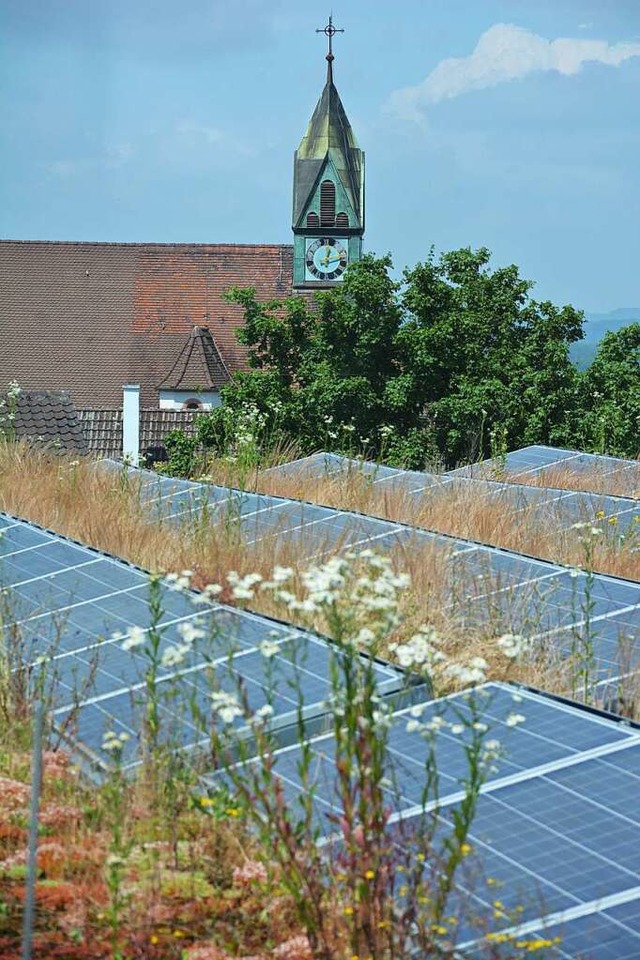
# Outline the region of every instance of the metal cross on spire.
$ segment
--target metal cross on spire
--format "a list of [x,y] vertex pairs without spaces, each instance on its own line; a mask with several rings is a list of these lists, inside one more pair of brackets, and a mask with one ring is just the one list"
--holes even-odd
[[332,81],[332,64],[334,57],[332,50],[332,40],[336,33],[344,33],[344,29],[334,27],[332,20],[332,15],[330,15],[328,23],[325,27],[316,29],[316,33],[324,33],[328,39],[328,52],[326,56],[326,59],[328,63],[328,79]]

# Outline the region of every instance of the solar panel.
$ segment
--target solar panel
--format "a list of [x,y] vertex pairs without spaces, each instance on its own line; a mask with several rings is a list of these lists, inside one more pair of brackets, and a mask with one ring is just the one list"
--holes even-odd
[[[533,934],[562,937],[554,956],[575,958],[574,946],[589,936],[592,956],[640,956],[640,808],[636,802],[640,785],[640,728],[540,693],[503,684],[489,684],[472,694],[489,728],[486,736],[500,739],[504,752],[483,787],[468,841],[473,851],[459,877],[460,886],[447,911],[457,917],[458,948],[463,954],[478,955],[479,942],[487,929],[513,930],[515,938]],[[408,709],[395,712],[389,738],[387,778],[398,787],[386,790],[401,843],[411,842],[412,830],[422,822],[427,746],[420,732],[407,732]],[[468,734],[455,734],[450,726],[437,733],[435,753],[439,780],[437,810],[432,806],[441,838],[450,830],[451,814],[461,800],[461,782],[468,770],[465,750]],[[335,834],[335,821],[328,817],[340,813],[332,734],[313,737],[305,749],[310,752],[315,788],[314,799],[317,825],[327,838]],[[276,752],[275,766],[289,804],[295,806],[302,791],[299,763],[302,747],[295,745]],[[439,716],[454,723],[471,706],[459,695],[427,704],[422,723]],[[600,939],[619,946],[620,954],[600,953]],[[515,709],[525,717],[524,724],[509,726],[509,716]],[[220,774],[210,776],[206,782],[215,790]],[[513,956],[512,944],[502,956]],[[502,905],[495,915],[495,899]]]
[[[489,503],[494,500],[515,513],[525,511],[542,513],[548,523],[557,523],[567,529],[577,522],[593,521],[600,515],[607,518],[615,518],[617,534],[636,523],[640,513],[640,504],[632,497],[608,495],[560,488],[531,486],[524,483],[513,483],[492,479],[499,465],[493,461],[441,475],[392,468],[372,462],[331,454],[320,453],[266,470],[264,476],[279,476],[312,479],[360,476],[370,481],[373,490],[400,492],[414,498],[428,494],[432,505],[436,508],[438,495],[449,499],[453,496],[483,498]],[[507,468],[506,472],[520,475],[520,471]],[[626,461],[614,461],[625,464],[634,463]]]
[[[132,627],[151,627],[149,575],[136,567],[8,515],[0,513],[0,587],[3,593],[3,628],[14,644],[14,656],[34,665],[44,656],[53,698],[53,718],[58,729],[68,731],[90,760],[97,760],[106,729],[127,733],[132,737],[125,750],[124,764],[135,763],[140,722],[140,705],[149,661],[137,649],[123,650],[122,639]],[[176,591],[162,581],[159,598],[162,611],[160,655],[182,643],[185,626],[203,630],[206,636],[179,665],[161,666],[157,672],[160,692],[178,688],[181,697],[163,703],[165,719],[177,741],[190,748],[203,738],[180,705],[192,699],[205,709],[210,705],[208,671],[215,666],[216,681],[223,689],[232,683],[231,670],[241,675],[249,701],[257,709],[265,703],[268,686],[266,661],[258,647],[264,639],[273,639],[281,649],[268,667],[281,692],[273,704],[283,739],[294,735],[298,706],[297,684],[301,687],[307,722],[322,721],[328,687],[330,644],[312,633],[223,604],[197,604],[197,594]],[[382,694],[398,693],[405,686],[402,672],[381,662],[374,665],[378,686]]]
[[496,472],[511,474],[527,479],[542,474],[548,470],[559,470],[577,474],[591,473],[598,477],[606,488],[606,482],[615,480],[616,486],[630,496],[637,496],[640,489],[640,461],[632,460],[598,454],[593,454],[541,445],[532,445],[527,447],[508,453],[504,461],[495,459],[465,466],[449,472],[448,476],[464,476],[482,478],[495,476]]
[[[482,629],[496,636],[505,632],[521,633],[544,641],[562,656],[584,661],[586,650],[592,662],[593,683],[606,685],[636,664],[640,656],[640,583],[579,571],[503,549],[386,520],[296,500],[237,491],[211,485],[193,483],[188,492],[174,489],[175,481],[145,471],[109,463],[109,469],[127,470],[127,474],[149,498],[145,502],[158,504],[169,523],[197,522],[235,524],[248,547],[271,537],[294,546],[298,557],[318,557],[327,551],[368,546],[383,551],[396,547],[406,552],[429,548],[434,549],[445,574],[446,588],[443,605],[465,627]],[[603,686],[603,695],[610,696],[610,688]]]

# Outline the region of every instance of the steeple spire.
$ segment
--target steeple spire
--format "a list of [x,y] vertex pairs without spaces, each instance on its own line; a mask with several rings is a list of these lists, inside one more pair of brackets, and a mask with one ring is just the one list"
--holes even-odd
[[293,207],[294,257],[294,284],[298,286],[317,283],[331,284],[341,279],[347,264],[360,258],[364,228],[364,155],[359,147],[333,80],[333,37],[344,30],[334,27],[331,15],[326,26],[315,31],[326,35],[328,42],[326,82],[294,159]]
[[333,71],[332,67],[334,59],[332,48],[332,40],[336,33],[344,33],[344,29],[334,27],[332,21],[332,15],[330,15],[328,23],[325,27],[316,29],[316,33],[324,33],[328,39],[328,51],[326,58],[328,66],[327,69],[327,83],[333,84]]

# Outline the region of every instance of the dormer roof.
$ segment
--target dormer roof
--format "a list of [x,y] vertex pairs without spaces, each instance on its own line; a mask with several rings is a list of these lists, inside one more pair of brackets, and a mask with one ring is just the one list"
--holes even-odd
[[196,391],[203,390],[217,390],[230,380],[230,375],[209,329],[203,326],[194,325],[182,349],[166,377],[158,385],[159,389]]

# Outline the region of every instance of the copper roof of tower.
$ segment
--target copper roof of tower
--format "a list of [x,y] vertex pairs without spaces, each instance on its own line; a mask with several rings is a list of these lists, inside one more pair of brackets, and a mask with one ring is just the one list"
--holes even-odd
[[327,158],[331,158],[355,212],[364,227],[364,154],[360,149],[333,80],[333,55],[329,54],[326,58],[328,62],[326,83],[295,156],[294,175],[294,226],[298,223]]

